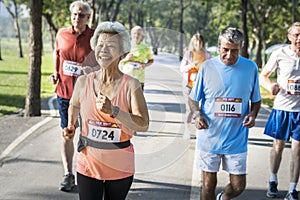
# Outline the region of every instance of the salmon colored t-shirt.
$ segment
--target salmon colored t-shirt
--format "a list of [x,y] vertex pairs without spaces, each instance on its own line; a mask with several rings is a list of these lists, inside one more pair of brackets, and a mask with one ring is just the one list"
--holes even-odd
[[[105,149],[99,149],[88,146],[83,149],[78,155],[78,159],[77,170],[80,174],[100,180],[113,180],[125,178],[133,175],[135,170],[134,159],[134,149],[132,144],[126,148],[109,150]],[[98,110],[96,106],[96,96],[93,84],[96,73],[95,72],[87,75],[86,86],[80,100],[81,107],[80,109],[80,113],[82,120],[82,128],[81,135],[87,137],[89,129],[91,125],[90,121],[101,123],[117,123],[121,130],[120,143],[132,139],[133,131],[120,123],[120,122],[106,114]],[[133,78],[127,75],[123,75],[123,78],[117,93],[111,100],[112,104],[119,107],[121,111],[129,112],[127,97],[128,91],[128,81]]]
[[76,34],[73,27],[63,28],[58,31],[56,38],[55,51],[55,55],[56,69],[59,75],[59,80],[56,87],[55,91],[57,95],[63,98],[67,99],[71,99],[74,87],[75,82],[78,76],[75,71],[79,72],[82,63],[88,55],[92,50],[90,46],[90,40],[93,35],[94,30],[86,26],[86,30],[79,35]]

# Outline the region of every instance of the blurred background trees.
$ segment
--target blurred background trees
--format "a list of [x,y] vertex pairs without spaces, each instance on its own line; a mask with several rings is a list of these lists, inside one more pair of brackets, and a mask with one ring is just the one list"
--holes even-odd
[[[188,40],[194,33],[198,32],[204,36],[208,46],[217,46],[217,39],[219,31],[227,26],[235,26],[241,29],[245,34],[245,47],[242,54],[246,57],[253,59],[259,66],[263,66],[266,60],[264,50],[273,44],[286,42],[286,32],[289,25],[294,21],[299,20],[299,0],[275,0],[271,1],[243,0],[214,1],[206,0],[110,0],[87,0],[90,4],[93,10],[91,18],[90,25],[95,28],[100,21],[119,21],[124,24],[130,29],[135,25],[139,25],[143,27],[153,27],[175,31],[184,34],[184,39]],[[66,26],[70,24],[70,17],[69,6],[72,0],[48,0],[43,2],[43,37],[44,41],[50,41],[54,47],[55,36],[59,28]],[[1,38],[14,36],[26,39],[29,34],[29,15],[24,15],[24,9],[29,8],[28,1],[24,0],[1,0],[0,3],[9,13],[7,17],[0,14],[0,23],[1,27],[6,27],[7,22],[8,17],[13,25],[10,29],[15,34],[6,34],[7,29],[1,30]],[[162,38],[160,34],[155,35],[149,31],[149,41],[155,50],[164,50],[159,42]],[[171,43],[177,46],[167,49],[181,55],[187,41],[181,41],[177,38],[172,39],[180,41]],[[19,56],[22,57],[22,47],[20,42]]]
[[[228,26],[236,27],[243,31],[245,36],[244,45],[241,54],[245,57],[249,58],[255,61],[260,68],[263,67],[267,59],[265,52],[267,48],[275,44],[287,43],[287,28],[295,21],[300,21],[300,9],[299,11],[300,0],[275,0],[271,1],[265,0],[229,0],[225,1],[197,0],[87,0],[90,4],[93,10],[90,22],[91,27],[96,28],[97,24],[102,21],[118,21],[124,24],[129,30],[133,27],[137,25],[144,27],[146,33],[145,38],[145,42],[152,46],[154,53],[164,52],[177,55],[180,59],[192,35],[196,33],[203,35],[206,42],[206,48],[216,50],[218,35],[221,30]],[[69,26],[70,24],[70,16],[69,5],[74,1],[70,0],[0,0],[0,52],[0,62],[5,59],[1,46],[4,40],[7,44],[17,43],[12,48],[14,55],[22,59],[24,57],[22,43],[30,44],[30,61],[27,99],[33,99],[25,103],[32,106],[25,110],[35,110],[35,113],[28,113],[29,116],[34,115],[40,115],[39,108],[35,109],[34,106],[40,99],[37,90],[39,90],[41,72],[40,69],[40,58],[43,53],[43,46],[48,44],[54,50],[55,36],[59,28]],[[39,16],[33,16],[38,10],[41,14],[41,22],[35,23],[36,20],[30,21],[35,17],[39,20]],[[216,55],[215,51],[212,55]]]

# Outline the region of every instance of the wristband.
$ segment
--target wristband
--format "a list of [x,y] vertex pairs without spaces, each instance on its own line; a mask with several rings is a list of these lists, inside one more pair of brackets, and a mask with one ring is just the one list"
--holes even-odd
[[198,110],[199,111],[195,111],[193,114],[193,117],[192,118],[194,119],[199,115],[202,113]]
[[118,106],[113,106],[112,115],[111,113],[110,117],[115,118],[116,118],[119,113],[120,110]]

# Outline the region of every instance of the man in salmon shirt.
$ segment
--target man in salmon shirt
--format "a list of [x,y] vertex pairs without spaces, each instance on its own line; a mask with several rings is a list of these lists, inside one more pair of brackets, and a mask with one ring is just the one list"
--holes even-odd
[[[57,84],[55,91],[57,95],[57,103],[61,121],[60,125],[62,129],[67,127],[69,102],[72,96],[75,82],[77,78],[82,72],[82,63],[92,50],[90,46],[90,40],[93,35],[94,31],[93,29],[89,28],[87,24],[90,17],[91,10],[90,5],[86,2],[76,1],[70,4],[71,20],[72,26],[67,28],[60,29],[57,34],[54,55],[54,59],[55,67],[54,72],[50,77],[53,84]],[[74,151],[73,137],[63,135],[63,140],[61,152],[64,171],[64,177],[63,181],[60,185],[59,189],[63,191],[71,191],[75,184],[75,178],[72,172],[72,166]]]

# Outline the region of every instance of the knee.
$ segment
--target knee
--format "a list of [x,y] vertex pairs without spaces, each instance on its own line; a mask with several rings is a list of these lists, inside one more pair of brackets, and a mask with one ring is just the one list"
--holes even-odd
[[232,185],[231,184],[233,192],[236,194],[240,194],[244,191],[246,187],[246,183],[238,183],[240,184]]
[[275,151],[277,153],[282,153],[283,150],[285,146],[285,141],[281,140],[275,140],[273,144],[273,151]]
[[208,193],[214,193],[216,187],[216,183],[211,181],[204,181],[202,185],[202,190]]

